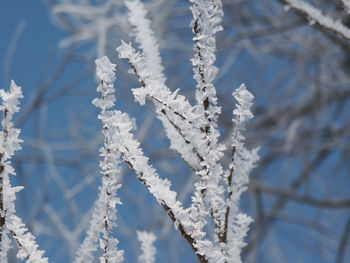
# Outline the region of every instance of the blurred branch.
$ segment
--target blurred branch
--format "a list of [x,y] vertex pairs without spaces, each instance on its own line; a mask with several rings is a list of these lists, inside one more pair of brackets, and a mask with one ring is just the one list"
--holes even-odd
[[272,195],[276,195],[284,198],[288,198],[297,202],[304,203],[310,205],[324,208],[335,209],[341,209],[350,207],[350,199],[336,200],[323,200],[315,199],[311,197],[298,195],[297,193],[287,190],[285,190],[274,187],[264,184],[260,183],[256,181],[251,181],[248,186],[252,189],[257,190],[259,190],[265,193]]
[[346,223],[340,240],[339,239],[339,243],[335,261],[335,263],[340,263],[344,262],[344,258],[346,249],[349,241],[350,229],[350,217],[348,217],[348,219]]

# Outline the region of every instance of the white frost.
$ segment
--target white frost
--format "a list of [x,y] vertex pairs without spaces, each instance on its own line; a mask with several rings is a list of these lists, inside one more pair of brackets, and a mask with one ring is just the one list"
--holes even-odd
[[137,231],[138,240],[141,244],[141,247],[142,253],[139,257],[139,262],[142,263],[154,263],[155,261],[156,247],[155,249],[154,242],[156,241],[156,237],[153,233],[144,231]]
[[96,42],[96,52],[99,57],[106,55],[106,51],[109,41],[111,42],[111,38],[109,33],[114,31],[116,27],[124,24],[125,16],[121,10],[122,10],[123,1],[119,0],[112,0],[98,1],[88,0],[84,1],[68,0],[60,0],[53,8],[52,10],[54,22],[66,29],[65,24],[61,22],[61,16],[64,17],[63,21],[68,22],[75,33],[59,42],[61,47],[67,47],[75,44],[79,44],[87,42]]
[[109,234],[116,225],[116,204],[121,204],[120,200],[116,195],[118,189],[122,186],[119,184],[120,168],[120,155],[115,146],[115,141],[118,140],[115,130],[115,120],[113,117],[113,111],[109,110],[114,106],[115,98],[114,94],[115,68],[116,65],[111,63],[106,56],[96,60],[96,74],[100,81],[97,91],[101,92],[101,99],[94,99],[93,104],[100,108],[101,112],[98,117],[103,123],[104,146],[100,150],[100,155],[103,159],[100,162],[101,173],[103,176],[99,196],[95,204],[87,235],[84,241],[78,251],[75,261],[77,263],[87,263],[93,260],[93,253],[97,250],[98,242],[104,254],[100,258],[100,262],[118,263],[123,261],[123,251],[117,249],[118,241]]
[[151,23],[149,19],[147,19],[147,12],[142,2],[138,0],[128,0],[124,2],[128,8],[129,12],[128,16],[129,22],[133,25],[136,39],[136,41],[140,46],[147,61],[148,68],[152,73],[152,77],[161,83],[165,83],[165,77],[163,73],[163,68],[159,50],[159,45],[151,28]]
[[229,169],[226,173],[226,177],[228,181],[228,196],[227,205],[230,209],[230,213],[228,218],[227,241],[224,247],[226,251],[227,258],[227,262],[240,263],[241,259],[240,253],[245,245],[244,238],[247,234],[252,219],[248,216],[239,212],[239,201],[242,193],[247,190],[247,184],[249,181],[249,175],[259,159],[258,152],[259,148],[256,148],[250,151],[245,148],[243,132],[247,121],[254,117],[250,110],[254,96],[247,90],[243,83],[240,87],[233,92],[234,97],[238,103],[233,111],[234,117],[233,119],[234,127],[232,139],[233,156]]
[[[335,20],[332,18],[322,13],[322,11],[316,8],[307,2],[306,2],[302,0],[283,0],[292,8],[298,10],[303,13],[307,15],[311,24],[313,23],[317,23],[323,27],[336,33],[349,40],[350,40],[350,29],[341,23],[340,20]],[[348,0],[343,0],[343,3],[346,5],[347,9],[350,5]]]
[[[254,117],[250,110],[253,97],[251,93],[247,91],[244,84],[233,93],[238,103],[233,113],[235,117],[233,121],[235,126],[233,133],[233,160],[228,170],[224,173],[220,160],[223,155],[224,146],[217,142],[220,134],[217,128],[217,119],[221,109],[217,105],[216,91],[213,83],[218,69],[214,66],[216,49],[215,40],[215,34],[222,29],[221,24],[223,14],[221,0],[190,0],[193,4],[192,11],[194,17],[191,25],[194,33],[195,49],[195,55],[192,61],[194,72],[194,77],[197,81],[196,106],[191,106],[184,96],[178,95],[178,90],[171,92],[165,83],[158,44],[150,27],[150,22],[146,17],[146,12],[140,0],[128,0],[129,20],[134,27],[135,40],[140,46],[142,52],[137,52],[131,45],[124,43],[117,49],[120,58],[126,58],[131,65],[131,70],[137,77],[142,87],[133,89],[134,97],[142,106],[147,99],[153,100],[158,117],[162,122],[171,143],[170,147],[178,151],[183,159],[200,179],[195,185],[195,190],[190,208],[184,209],[180,202],[176,200],[176,193],[170,189],[171,183],[166,179],[161,179],[153,167],[148,164],[148,158],[144,156],[139,144],[130,132],[131,128],[131,123],[128,115],[119,111],[114,111],[111,117],[116,120],[115,124],[119,140],[115,143],[124,160],[135,172],[138,178],[149,190],[165,209],[172,220],[176,229],[188,240],[198,257],[203,256],[206,261],[218,263],[241,262],[240,253],[245,245],[244,240],[248,230],[251,218],[239,212],[239,200],[242,193],[246,188],[249,174],[258,159],[257,148],[250,151],[245,148],[243,133],[246,121]],[[215,234],[213,238],[206,236],[205,226],[210,218],[214,221],[215,229]]]
[[23,97],[22,92],[20,87],[16,85],[12,80],[9,92],[0,89],[0,96],[2,99],[2,103],[0,109],[3,113],[2,130],[0,133],[0,167],[1,189],[0,194],[2,194],[0,215],[4,221],[4,225],[0,228],[2,237],[0,247],[1,247],[0,258],[0,262],[7,262],[7,253],[11,246],[10,240],[7,235],[12,236],[16,242],[19,250],[17,254],[17,258],[24,260],[29,263],[47,263],[48,259],[44,257],[44,251],[39,250],[34,237],[25,226],[20,218],[15,215],[16,211],[14,202],[16,199],[16,192],[20,191],[23,187],[12,187],[10,181],[10,175],[15,175],[15,172],[11,164],[11,158],[14,154],[15,151],[21,149],[20,142],[22,142],[18,137],[20,133],[20,130],[14,127],[12,120],[14,114],[19,111],[19,99]]

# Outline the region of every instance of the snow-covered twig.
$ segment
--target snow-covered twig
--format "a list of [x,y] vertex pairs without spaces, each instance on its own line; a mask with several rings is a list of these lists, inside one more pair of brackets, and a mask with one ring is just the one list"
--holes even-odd
[[154,33],[151,28],[151,24],[150,20],[146,18],[147,13],[142,2],[139,0],[129,0],[125,1],[129,11],[128,17],[129,21],[134,28],[135,34],[135,40],[140,46],[147,61],[147,69],[152,73],[151,76],[158,81],[164,85],[166,79],[163,73],[164,68],[163,68],[159,50],[159,45]]
[[232,161],[226,174],[228,190],[227,205],[225,215],[225,222],[223,231],[219,235],[220,241],[226,244],[225,247],[227,258],[227,262],[241,262],[240,253],[245,245],[243,238],[246,236],[249,229],[249,225],[252,219],[248,216],[239,212],[239,202],[241,194],[246,190],[250,172],[255,166],[259,158],[257,153],[260,148],[256,148],[250,151],[245,148],[244,143],[245,137],[244,139],[243,133],[245,129],[245,123],[254,116],[250,110],[254,96],[247,90],[243,83],[239,88],[234,91],[233,95],[237,102],[236,107],[233,112],[235,117],[233,118],[234,128],[232,138]]
[[[190,215],[193,222],[198,222],[196,227],[200,233],[202,229],[207,223],[206,218],[208,209],[203,198],[203,194],[205,191],[207,203],[210,203],[212,214],[218,225],[223,221],[223,210],[218,208],[224,206],[224,201],[222,197],[224,190],[219,184],[220,178],[219,176],[222,175],[222,167],[214,162],[218,159],[215,155],[219,148],[213,151],[208,150],[205,143],[207,135],[194,125],[194,122],[189,122],[187,117],[180,118],[181,116],[191,114],[191,111],[182,110],[188,107],[184,99],[176,97],[170,94],[164,97],[166,102],[162,102],[160,106],[157,110],[158,116],[163,122],[164,126],[171,141],[171,146],[179,152],[183,158],[198,175],[202,177],[202,181],[196,184],[197,193],[193,198],[193,202]],[[147,68],[143,57],[139,54],[128,44],[123,43],[118,49],[121,57],[127,58],[135,73],[138,77],[142,85],[150,90],[153,98],[162,94],[167,89],[157,89],[159,82],[153,80],[147,76]],[[208,160],[214,160],[213,165],[207,163],[203,156],[204,154],[207,156],[215,156],[215,158],[208,157]],[[175,105],[168,107],[163,107],[167,105]],[[178,110],[172,111],[172,107]],[[209,180],[209,175],[218,175],[212,176]],[[177,115],[176,112],[182,112]],[[221,216],[217,216],[219,212]],[[208,167],[211,167],[210,172]]]
[[202,230],[202,225],[198,221],[193,221],[188,211],[185,210],[180,202],[176,200],[176,193],[170,189],[171,183],[167,180],[161,179],[153,167],[148,164],[148,159],[144,156],[142,151],[139,146],[139,142],[136,141],[130,131],[133,125],[127,114],[119,111],[112,111],[106,110],[114,106],[115,97],[112,93],[114,89],[112,84],[114,80],[114,72],[109,70],[112,66],[105,56],[99,60],[98,66],[103,67],[97,71],[99,77],[102,81],[99,89],[103,94],[101,99],[95,99],[94,104],[101,108],[102,112],[99,117],[104,123],[104,133],[106,132],[105,127],[108,122],[107,128],[112,132],[113,136],[112,143],[110,146],[110,152],[117,150],[121,153],[123,159],[135,172],[139,180],[145,185],[158,201],[165,210],[180,232],[183,237],[187,240],[197,255],[201,262],[208,262],[204,255],[204,250],[211,246],[211,241],[202,240],[205,234]]
[[111,63],[107,57],[102,57],[96,61],[97,68],[96,73],[100,80],[100,84],[97,90],[102,94],[101,99],[94,99],[93,104],[100,108],[101,112],[98,118],[103,122],[104,146],[100,150],[100,154],[103,159],[100,163],[101,173],[103,174],[102,185],[98,199],[96,202],[87,236],[79,250],[75,262],[90,262],[93,258],[93,253],[97,248],[97,243],[100,238],[100,245],[103,250],[103,254],[100,258],[100,263],[117,263],[123,261],[123,250],[117,250],[118,240],[110,236],[111,229],[116,226],[116,212],[115,205],[121,201],[116,196],[117,191],[120,187],[118,181],[120,170],[120,155],[115,146],[115,141],[118,140],[115,130],[116,128],[115,124],[116,120],[113,116],[113,111],[109,109],[114,106],[115,96],[114,98],[115,64]]
[[223,154],[224,146],[218,144],[219,132],[217,129],[217,118],[221,111],[217,104],[216,90],[213,84],[218,69],[213,64],[216,58],[215,55],[216,48],[215,39],[215,34],[222,29],[221,23],[223,14],[222,8],[222,4],[220,0],[210,0],[206,1],[192,0],[193,5],[191,8],[193,19],[191,25],[194,35],[194,43],[195,55],[192,61],[194,73],[194,77],[197,82],[196,98],[197,100],[196,112],[201,118],[200,125],[203,132],[207,135],[206,139],[202,141],[203,154],[202,169],[199,173],[202,181],[196,184],[196,190],[197,196],[201,196],[198,202],[205,202],[199,205],[204,207],[209,206],[208,208],[213,218],[218,229],[223,228],[225,202],[223,197],[224,189],[220,186],[222,181],[223,171],[219,161]]
[[350,13],[350,1],[348,0],[341,0],[341,1],[346,9],[347,13]]
[[[194,109],[186,99],[185,97],[178,94],[178,90],[171,92],[165,83],[165,78],[163,72],[163,68],[159,50],[159,45],[150,26],[150,22],[146,17],[146,12],[142,3],[138,0],[132,0],[126,2],[129,12],[129,20],[134,27],[136,40],[142,51],[142,55],[138,54],[131,46],[124,43],[118,49],[121,58],[127,58],[142,86],[141,88],[133,89],[135,99],[144,105],[146,96],[153,101],[157,109],[158,117],[162,122],[171,143],[171,148],[177,151],[188,165],[196,172],[201,168],[200,163],[203,159],[194,140],[191,138],[197,136],[200,131],[199,127],[196,127],[196,122],[197,116],[193,113]],[[192,131],[189,135],[187,131]]]
[[[142,5],[139,0],[131,0],[127,2],[129,10],[129,20],[135,28],[136,41],[140,44],[142,54],[136,52],[130,44],[124,43],[117,49],[121,58],[126,58],[131,66],[132,70],[139,80],[141,87],[133,90],[135,98],[141,105],[145,103],[145,99],[149,98],[155,103],[158,117],[162,120],[173,149],[177,150],[196,174],[200,176],[201,180],[195,184],[195,190],[191,206],[184,211],[180,202],[176,201],[176,193],[170,190],[170,182],[161,179],[152,167],[148,165],[148,160],[139,148],[139,144],[128,131],[132,128],[126,113],[115,112],[118,118],[120,145],[118,146],[125,162],[134,170],[140,181],[146,185],[166,211],[181,233],[190,244],[201,262],[240,262],[240,252],[244,245],[243,239],[249,228],[250,218],[244,214],[238,213],[238,200],[248,181],[248,175],[258,158],[256,149],[250,152],[244,148],[242,131],[246,120],[252,117],[250,110],[252,95],[246,90],[244,84],[233,94],[239,103],[234,113],[238,118],[233,120],[235,125],[233,147],[233,161],[228,171],[224,173],[220,160],[223,155],[224,146],[218,143],[219,133],[216,122],[221,109],[216,104],[216,93],[213,83],[217,70],[213,64],[215,60],[215,33],[221,29],[222,11],[222,4],[220,0],[209,0],[205,1],[193,0],[192,12],[194,17],[192,23],[196,53],[193,63],[197,88],[196,96],[198,105],[193,108],[183,96],[171,91],[166,87],[158,46]],[[213,241],[207,239],[204,230],[209,215],[213,218],[216,232]],[[226,190],[223,181],[226,175]]]
[[[201,144],[201,140],[196,140],[198,133],[200,134],[199,127],[196,126],[196,115],[193,114],[193,109],[184,96],[178,95],[178,91],[172,92],[162,83],[157,79],[152,77],[152,72],[148,67],[147,59],[142,55],[134,50],[131,45],[122,41],[122,45],[117,49],[121,58],[126,58],[129,62],[142,87],[133,90],[134,95],[136,100],[142,105],[144,104],[147,97],[153,101],[157,110],[157,117],[161,120],[166,131],[171,144],[170,147],[178,152],[184,160],[194,171],[198,171],[201,166],[200,164],[203,159],[198,148]],[[197,132],[193,132],[193,130],[197,130]]]
[[223,15],[221,0],[211,0],[207,1],[195,0],[189,0],[194,4],[191,8],[193,18],[191,25],[194,34],[195,48],[195,55],[192,61],[194,72],[194,77],[197,82],[197,86],[196,97],[198,105],[197,111],[204,116],[203,129],[204,127],[206,133],[210,133],[216,126],[216,121],[221,110],[220,107],[216,106],[217,102],[216,91],[213,82],[218,70],[213,64],[216,58],[215,55],[216,48],[215,39],[215,34],[222,29],[221,23]]
[[10,240],[7,235],[10,234],[15,240],[19,249],[17,257],[28,262],[35,263],[47,263],[48,259],[43,257],[44,251],[39,250],[34,237],[25,226],[20,218],[15,215],[16,211],[14,202],[16,199],[16,192],[20,191],[23,187],[12,187],[10,181],[10,175],[15,175],[15,172],[11,164],[11,159],[15,151],[21,149],[20,142],[22,142],[18,137],[20,133],[20,130],[15,128],[12,121],[13,115],[19,111],[19,99],[23,97],[21,88],[16,85],[14,81],[11,81],[10,91],[8,92],[0,89],[0,96],[3,101],[0,109],[3,113],[2,128],[0,135],[0,262],[7,262],[7,253],[9,248],[11,247]]
[[[158,118],[162,120],[164,126],[171,143],[171,148],[179,152],[182,157],[190,166],[196,172],[206,169],[201,163],[205,160],[204,155],[211,151],[207,149],[206,145],[211,143],[215,144],[218,133],[213,131],[213,136],[209,137],[204,127],[198,120],[201,113],[195,112],[196,108],[191,106],[185,97],[178,94],[178,90],[171,92],[165,83],[165,78],[163,74],[163,68],[159,52],[159,46],[150,27],[150,22],[146,17],[146,12],[142,3],[138,0],[131,0],[126,2],[129,9],[129,20],[134,27],[135,31],[136,41],[139,44],[142,51],[142,55],[136,52],[130,45],[123,43],[118,49],[120,57],[128,59],[129,62],[140,82],[142,87],[133,90],[135,99],[144,105],[146,97],[150,98],[155,104],[158,114]],[[212,148],[223,149],[215,146]],[[201,138],[196,140],[193,138]]]
[[38,250],[39,246],[36,243],[35,238],[28,230],[25,226],[20,218],[13,213],[8,219],[7,226],[8,230],[15,240],[20,251],[17,253],[17,257],[22,260],[26,259],[28,263],[47,263],[48,259],[43,256],[45,251]]
[[[205,234],[202,230],[202,226],[198,224],[200,222],[194,222],[188,212],[185,210],[180,202],[176,200],[176,192],[170,189],[171,183],[166,179],[161,179],[154,168],[148,164],[148,159],[143,153],[139,146],[139,142],[135,140],[133,136],[130,132],[132,128],[132,123],[127,114],[119,111],[114,111],[114,116],[116,119],[116,136],[119,138],[115,145],[120,152],[124,160],[136,174],[138,179],[147,187],[149,191],[163,208],[174,223],[176,227],[191,246],[201,263],[202,262],[208,262],[205,255],[202,251],[202,247],[197,246],[205,235]],[[209,241],[205,242],[207,246],[211,246]]]
[[66,47],[75,44],[80,44],[84,42],[96,42],[96,50],[99,57],[105,55],[108,43],[107,39],[109,35],[108,33],[114,28],[122,24],[125,19],[123,13],[119,11],[121,10],[122,1],[110,0],[103,1],[98,4],[94,1],[78,1],[67,0],[61,1],[53,7],[52,11],[55,22],[56,20],[60,24],[67,27],[70,32],[75,32],[72,35],[64,39],[60,43],[60,47]]
[[142,253],[139,257],[139,262],[142,263],[154,263],[155,261],[155,255],[157,250],[156,249],[153,243],[156,241],[156,237],[153,233],[144,231],[137,231],[138,241],[141,243],[141,247]]
[[[339,35],[348,40],[350,40],[350,29],[343,24],[342,24],[340,20],[335,20],[327,15],[323,14],[323,12],[310,4],[302,0],[284,0],[290,7],[304,14],[310,19],[311,23],[316,23],[320,25],[322,27],[326,29],[334,32]],[[345,0],[343,1],[345,4]]]

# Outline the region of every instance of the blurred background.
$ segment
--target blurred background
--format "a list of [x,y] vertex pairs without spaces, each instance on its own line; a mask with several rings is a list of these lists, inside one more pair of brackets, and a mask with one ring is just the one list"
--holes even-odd
[[[350,42],[314,23],[303,13],[287,8],[283,0],[223,0],[224,14],[223,31],[217,34],[217,66],[219,70],[215,83],[222,112],[219,122],[221,141],[229,147],[232,128],[232,113],[235,103],[231,94],[243,82],[255,96],[253,111],[255,117],[248,125],[246,132],[248,148],[261,146],[259,164],[252,172],[249,187],[241,202],[241,209],[254,218],[243,255],[243,261],[251,263],[276,262],[324,262],[347,263],[350,257],[350,60]],[[129,67],[125,61],[120,61],[115,50],[123,40],[133,41],[124,2],[120,0],[48,0],[36,1],[2,0],[0,4],[0,88],[8,89],[11,78],[23,89],[22,111],[15,118],[16,127],[21,128],[22,147],[13,160],[17,174],[12,184],[26,186],[18,195],[16,204],[18,213],[36,237],[40,246],[52,262],[72,262],[76,251],[84,237],[101,182],[98,151],[102,144],[101,124],[97,119],[98,110],[90,102],[97,96],[94,59],[107,54],[117,66],[117,108],[129,113],[136,120],[137,128],[134,132],[150,161],[163,178],[168,178],[184,203],[188,204],[197,178],[176,153],[168,149],[169,143],[159,121],[155,117],[152,102],[141,108],[134,100],[130,89],[140,86],[136,78],[128,73]],[[125,250],[125,262],[136,262],[140,251],[135,230],[153,231],[157,237],[156,246],[158,250],[155,262],[196,262],[196,258],[189,246],[175,229],[163,210],[126,165],[121,175],[123,187],[118,193],[124,205],[118,206],[118,227],[115,233],[120,242],[119,247]],[[173,90],[178,89],[194,104],[195,84],[190,60],[193,55],[190,2],[181,0],[144,0],[154,30],[159,40],[168,86]],[[350,15],[345,11],[341,1],[314,0],[309,2],[335,20],[339,20],[346,26],[350,25]],[[230,164],[231,155],[229,150],[223,160],[226,166]],[[16,251],[12,251],[9,262],[17,262]]]

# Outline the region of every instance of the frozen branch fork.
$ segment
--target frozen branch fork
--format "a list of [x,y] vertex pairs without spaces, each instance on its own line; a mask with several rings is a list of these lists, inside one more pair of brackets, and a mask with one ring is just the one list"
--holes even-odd
[[[237,103],[233,113],[234,130],[232,132],[232,161],[229,167],[224,168],[220,161],[224,153],[225,147],[219,143],[219,133],[217,122],[221,109],[217,104],[216,90],[213,83],[218,69],[214,66],[216,49],[215,34],[222,29],[221,24],[223,14],[221,1],[191,1],[193,18],[191,25],[194,35],[194,57],[192,61],[195,79],[197,83],[196,92],[196,105],[191,105],[185,97],[179,94],[178,90],[172,91],[167,87],[158,44],[142,3],[138,0],[126,1],[129,13],[129,21],[134,28],[135,42],[140,47],[138,51],[130,44],[123,42],[117,50],[121,58],[127,59],[133,72],[139,80],[140,87],[133,89],[134,98],[143,106],[147,99],[154,103],[156,114],[162,123],[170,142],[170,148],[176,151],[200,179],[193,187],[194,192],[191,205],[186,208],[177,199],[177,193],[171,189],[170,180],[160,178],[156,170],[149,164],[149,160],[144,154],[139,143],[131,132],[133,126],[128,114],[115,110],[105,110],[114,106],[115,99],[112,88],[107,92],[101,91],[101,85],[111,85],[115,78],[115,67],[106,56],[96,60],[98,77],[101,83],[98,90],[102,93],[102,98],[94,100],[94,104],[106,112],[106,117],[101,118],[105,127],[113,127],[113,151],[119,152],[123,160],[135,173],[137,178],[149,191],[164,209],[180,233],[189,244],[200,262],[241,262],[241,251],[245,245],[244,238],[247,234],[252,219],[239,211],[239,200],[249,180],[248,176],[259,158],[257,153],[258,149],[249,150],[245,148],[244,139],[245,123],[254,116],[251,111],[253,96],[243,84],[232,93]],[[207,224],[215,224],[215,233],[208,233],[206,229]]]

